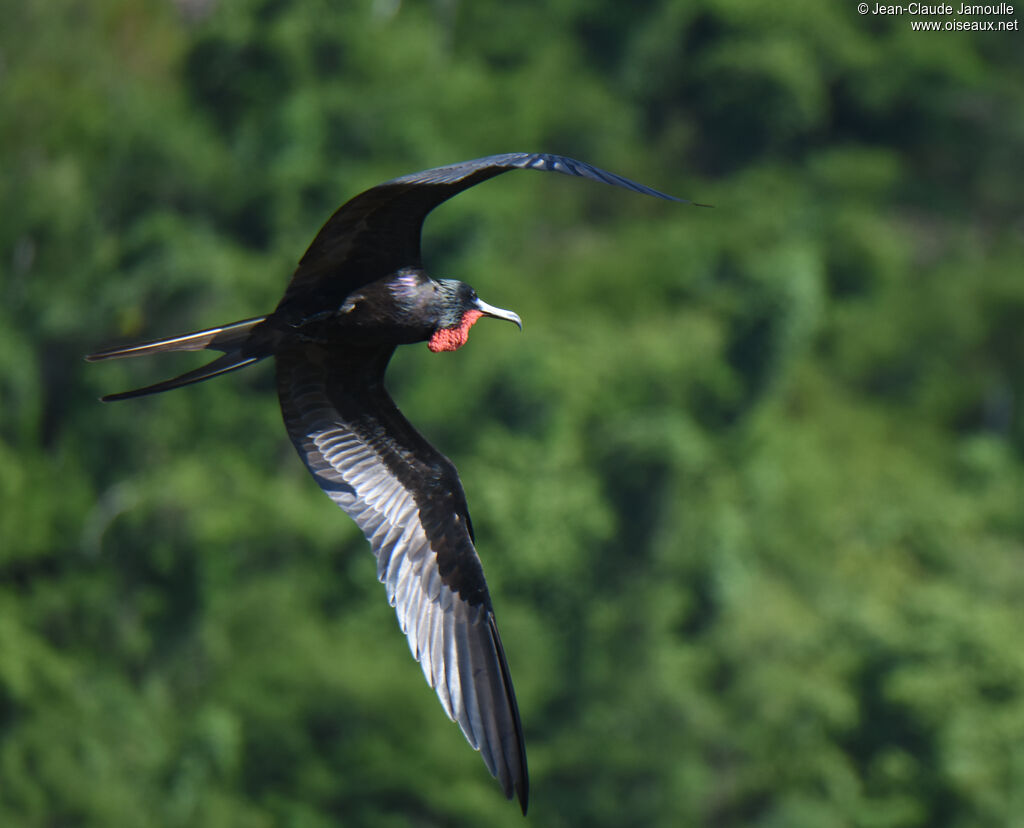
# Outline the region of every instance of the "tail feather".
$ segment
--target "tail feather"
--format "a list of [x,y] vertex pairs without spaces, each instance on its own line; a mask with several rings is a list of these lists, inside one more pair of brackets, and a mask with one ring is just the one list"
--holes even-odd
[[256,362],[263,358],[262,356],[241,357],[237,355],[225,354],[207,365],[170,379],[152,385],[129,391],[106,395],[101,398],[101,402],[107,402],[138,397],[169,390],[198,382],[240,369]]
[[168,351],[189,351],[210,349],[228,352],[238,347],[248,339],[253,327],[264,321],[265,317],[256,317],[227,325],[181,335],[165,339],[149,341],[125,347],[106,350],[88,355],[84,358],[90,362],[139,356]]
[[132,398],[161,392],[198,382],[248,366],[268,356],[269,352],[259,353],[245,347],[249,342],[252,330],[266,318],[258,317],[226,325],[165,339],[145,342],[130,346],[102,351],[86,356],[86,360],[91,362],[148,355],[161,352],[211,350],[223,351],[224,355],[201,367],[164,381],[138,389],[107,395],[101,398],[105,402]]

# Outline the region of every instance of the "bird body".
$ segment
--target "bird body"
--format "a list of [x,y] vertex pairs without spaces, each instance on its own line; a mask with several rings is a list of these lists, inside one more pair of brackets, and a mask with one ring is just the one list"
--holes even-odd
[[480,754],[508,797],[517,796],[525,815],[528,798],[528,781],[523,734],[511,678],[474,539],[466,498],[454,465],[423,438],[397,408],[383,384],[388,363],[397,346],[425,341],[433,352],[453,351],[466,343],[470,327],[484,315],[522,325],[517,314],[487,304],[463,281],[430,278],[420,260],[420,231],[431,209],[464,189],[512,169],[538,169],[589,178],[666,199],[680,200],[567,157],[513,152],[402,176],[366,191],[341,206],[320,231],[301,260],[280,303],[271,314],[184,335],[96,353],[86,358],[95,361],[179,350],[215,350],[224,354],[203,367],[154,385],[102,398],[106,401],[131,398],[192,384],[274,356],[280,405],[289,436],[318,485],[364,532],[377,559],[377,571],[414,655],[445,710]]

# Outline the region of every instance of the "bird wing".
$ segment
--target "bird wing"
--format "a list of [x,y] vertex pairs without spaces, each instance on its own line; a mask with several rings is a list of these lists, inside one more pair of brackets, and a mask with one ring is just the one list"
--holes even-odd
[[525,814],[528,785],[523,735],[513,688],[479,559],[475,550],[465,497],[455,468],[404,419],[382,385],[383,371],[394,349],[348,354],[306,344],[277,355],[278,392],[286,426],[299,453],[320,487],[356,522],[369,541],[377,561],[377,571],[415,657],[449,717],[459,724],[468,741],[480,754],[510,799],[516,793]]
[[509,153],[494,155],[406,175],[378,185],[354,197],[339,208],[321,229],[302,258],[278,309],[279,314],[290,321],[299,321],[314,313],[341,306],[346,296],[360,287],[404,268],[421,266],[420,241],[422,225],[428,213],[441,203],[462,191],[493,177],[514,169],[529,169],[554,172],[590,179],[668,200],[684,201],[588,164],[567,157],[547,154]]

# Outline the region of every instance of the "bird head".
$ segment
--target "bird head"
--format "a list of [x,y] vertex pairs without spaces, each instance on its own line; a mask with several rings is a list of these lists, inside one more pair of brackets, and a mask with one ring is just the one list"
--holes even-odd
[[487,316],[512,322],[521,330],[522,326],[521,319],[516,313],[489,305],[478,297],[474,289],[465,283],[457,280],[444,279],[437,281],[440,307],[439,324],[428,342],[428,346],[432,352],[454,351],[466,343],[470,327],[483,316]]

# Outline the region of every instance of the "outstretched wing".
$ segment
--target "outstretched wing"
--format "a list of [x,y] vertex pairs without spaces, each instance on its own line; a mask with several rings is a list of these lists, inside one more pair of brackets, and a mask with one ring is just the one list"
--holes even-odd
[[381,184],[356,196],[338,209],[320,231],[304,255],[277,310],[285,318],[299,320],[322,310],[339,307],[353,290],[403,268],[421,266],[420,238],[423,221],[432,209],[463,190],[510,170],[529,169],[554,172],[590,179],[668,200],[684,201],[588,164],[564,156],[509,152],[406,175]]
[[450,718],[457,721],[470,744],[477,749],[509,798],[517,794],[525,815],[528,787],[524,742],[513,688],[481,567],[474,545],[464,494],[454,466],[433,448],[405,419],[382,386],[383,373],[393,348],[348,355],[308,344],[277,355],[278,390],[286,427],[299,453],[320,486],[355,522],[368,538],[377,561],[377,571],[412,651]]

